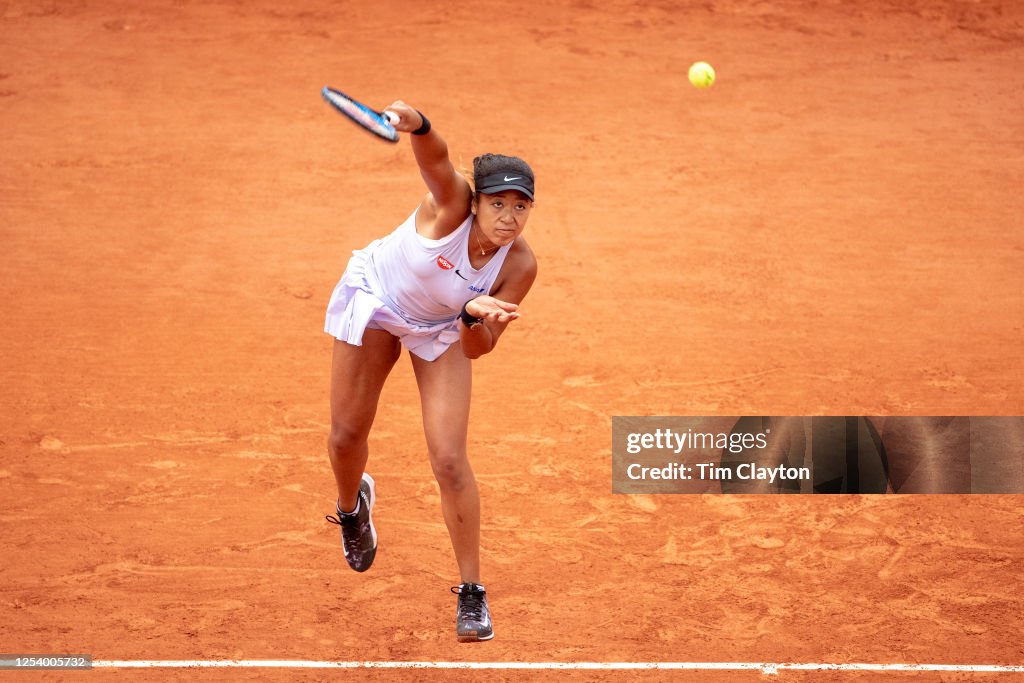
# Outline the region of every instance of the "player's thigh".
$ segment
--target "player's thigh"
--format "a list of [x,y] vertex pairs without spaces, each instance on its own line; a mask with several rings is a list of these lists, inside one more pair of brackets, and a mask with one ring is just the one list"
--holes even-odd
[[364,332],[362,346],[356,346],[340,340],[335,340],[332,361],[331,384],[331,407],[332,429],[339,436],[362,438],[368,432],[373,420],[383,385],[400,354],[401,346],[396,337],[382,330],[368,329]]
[[411,354],[411,356],[420,395],[424,427],[428,448],[432,456],[443,455],[449,458],[456,454],[465,454],[472,384],[472,362],[463,354],[460,344],[456,342],[434,361],[426,361]]

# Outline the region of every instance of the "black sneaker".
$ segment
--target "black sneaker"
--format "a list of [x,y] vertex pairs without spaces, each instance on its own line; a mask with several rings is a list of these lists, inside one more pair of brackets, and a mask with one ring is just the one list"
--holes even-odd
[[489,640],[493,638],[493,628],[488,608],[485,589],[483,585],[471,583],[464,583],[459,586],[450,588],[452,592],[459,595],[457,611],[457,638],[459,642],[469,642]]
[[337,506],[337,518],[327,515],[327,521],[341,526],[341,542],[346,560],[351,568],[359,573],[369,569],[374,560],[377,547],[377,534],[372,522],[371,512],[375,501],[375,489],[373,477],[364,472],[360,486],[358,511],[354,513],[345,513]]

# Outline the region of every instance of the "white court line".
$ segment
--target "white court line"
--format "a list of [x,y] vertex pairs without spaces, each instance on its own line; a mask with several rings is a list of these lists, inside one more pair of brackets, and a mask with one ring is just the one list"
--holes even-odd
[[252,668],[409,669],[474,669],[563,670],[752,670],[767,674],[775,674],[784,670],[815,671],[935,672],[956,672],[999,673],[1024,672],[1024,665],[1007,665],[899,664],[855,663],[779,663],[757,662],[465,662],[423,661],[322,661],[300,660],[93,660],[92,667],[126,668]]

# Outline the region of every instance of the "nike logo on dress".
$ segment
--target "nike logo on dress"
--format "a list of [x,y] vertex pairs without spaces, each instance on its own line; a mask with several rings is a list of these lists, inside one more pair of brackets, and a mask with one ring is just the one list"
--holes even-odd
[[522,179],[522,177],[509,177],[505,176],[503,181],[507,182],[515,180]]
[[460,273],[458,269],[455,270],[456,275],[457,275],[464,280],[468,280],[468,278],[467,278]]

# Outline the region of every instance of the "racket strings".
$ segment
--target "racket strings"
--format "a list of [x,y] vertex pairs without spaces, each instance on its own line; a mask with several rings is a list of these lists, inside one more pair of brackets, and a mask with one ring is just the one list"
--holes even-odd
[[374,134],[393,143],[398,140],[398,132],[391,123],[387,115],[376,111],[354,100],[341,92],[325,87],[322,92],[323,96],[329,103],[355,123]]

